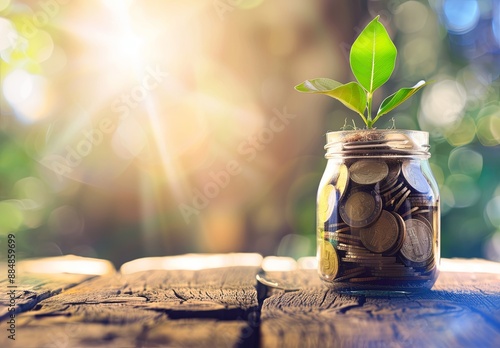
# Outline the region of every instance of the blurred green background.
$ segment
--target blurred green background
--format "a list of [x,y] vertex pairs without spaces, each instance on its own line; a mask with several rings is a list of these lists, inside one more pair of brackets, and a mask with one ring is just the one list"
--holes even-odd
[[378,128],[422,129],[431,132],[431,164],[442,195],[442,257],[482,257],[500,261],[500,111],[499,92],[500,54],[500,2],[495,0],[311,0],[125,0],[0,0],[0,236],[16,233],[18,258],[72,254],[110,259],[116,266],[138,257],[198,252],[248,251],[297,257],[315,254],[315,195],[325,164],[323,145],[327,131],[338,130],[359,117],[331,98],[298,94],[292,87],[308,78],[329,77],[342,82],[351,81],[348,57],[350,46],[361,29],[378,14],[398,48],[397,67],[391,79],[375,96],[374,105],[399,88],[411,86],[423,78],[434,83],[377,123]]

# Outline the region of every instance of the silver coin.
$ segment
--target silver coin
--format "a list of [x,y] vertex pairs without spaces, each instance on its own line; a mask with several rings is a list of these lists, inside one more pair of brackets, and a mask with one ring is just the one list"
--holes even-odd
[[414,263],[418,265],[422,265],[432,257],[432,249],[433,239],[432,230],[430,229],[428,224],[418,219],[410,219],[405,221],[406,229],[406,234],[400,252],[404,259],[410,263]]
[[415,162],[407,161],[402,164],[402,171],[405,179],[412,189],[416,191],[421,193],[425,193],[430,190],[430,186],[422,172],[421,168]]
[[301,287],[297,285],[287,282],[280,280],[271,279],[268,277],[261,274],[257,274],[256,276],[256,280],[265,286],[277,289],[284,290],[285,292],[290,291],[297,291],[301,289]]

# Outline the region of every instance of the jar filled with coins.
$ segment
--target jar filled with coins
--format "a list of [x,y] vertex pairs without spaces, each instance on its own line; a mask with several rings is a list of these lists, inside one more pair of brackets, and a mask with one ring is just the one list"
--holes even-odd
[[350,293],[401,292],[412,292],[430,289],[437,278],[440,255],[440,209],[438,188],[429,166],[428,132],[399,130],[371,130],[334,131],[327,134],[326,157],[328,162],[319,186],[317,198],[317,243],[318,271],[325,284],[338,291]]

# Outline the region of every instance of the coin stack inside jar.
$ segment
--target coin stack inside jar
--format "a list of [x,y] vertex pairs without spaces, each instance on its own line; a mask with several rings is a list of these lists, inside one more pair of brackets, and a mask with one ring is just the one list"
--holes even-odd
[[435,257],[438,203],[429,184],[420,167],[419,161],[399,158],[389,159],[350,159],[341,164],[337,173],[321,190],[318,197],[318,222],[320,239],[319,262],[321,275],[326,281],[388,285],[393,284],[400,287],[410,286],[433,279],[436,268]]

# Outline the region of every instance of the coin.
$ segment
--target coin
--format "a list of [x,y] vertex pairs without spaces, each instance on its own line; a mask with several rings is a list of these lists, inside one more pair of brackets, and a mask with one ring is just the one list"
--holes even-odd
[[348,243],[339,243],[337,247],[338,250],[340,250],[354,253],[367,252],[368,252],[368,250],[362,246],[354,245],[352,245]]
[[349,226],[357,228],[367,226],[377,220],[382,210],[382,201],[379,195],[373,191],[368,191],[360,190],[352,193],[340,204],[339,211],[342,218]]
[[286,292],[291,291],[296,291],[301,290],[300,286],[296,285],[292,283],[280,280],[272,279],[263,274],[257,274],[256,276],[256,280],[262,284],[268,287],[283,290]]
[[337,223],[331,223],[326,226],[327,227],[326,229],[330,231],[334,231],[340,229],[348,227],[348,225],[343,222],[339,222]]
[[432,201],[430,198],[422,196],[418,196],[411,194],[408,199],[412,206],[416,206],[425,207],[432,205]]
[[335,278],[339,268],[339,263],[337,253],[331,243],[326,241],[322,241],[320,249],[320,253],[319,268],[321,273],[329,278]]
[[332,224],[330,225],[328,225],[326,229],[325,227],[325,231],[331,232],[335,232],[342,233],[349,232],[351,228],[346,225],[345,227],[338,228],[337,229],[338,225]]
[[347,189],[349,182],[349,171],[346,165],[342,163],[339,167],[339,171],[338,176],[335,182],[332,182],[335,186],[339,193],[338,198],[339,202],[341,200],[345,193]]
[[415,214],[414,219],[416,219],[422,221],[428,226],[431,231],[433,230],[432,224],[431,223],[428,219],[421,215],[427,212],[420,210]]
[[[398,198],[399,199],[402,195],[404,196],[407,192],[409,196],[410,192],[407,187],[403,187],[401,190],[386,202],[386,206],[394,205],[394,204]],[[393,209],[396,210],[398,209]]]
[[385,179],[380,182],[379,187],[379,192],[384,191],[390,188],[396,184],[398,180],[399,176],[401,172],[401,165],[399,161],[395,160],[391,161],[387,162],[387,163],[389,170],[387,175]]
[[351,272],[353,273],[345,274],[348,272],[345,272],[339,277],[334,280],[336,281],[344,281],[349,279],[355,277],[362,275],[366,272],[365,268],[361,267],[355,272]]
[[335,232],[325,232],[324,234],[326,239],[342,239],[358,241],[360,240],[360,237],[350,235],[337,231]]
[[397,261],[395,257],[372,256],[368,255],[360,256],[354,256],[350,255],[352,256],[346,256],[341,258],[342,261],[349,262],[354,262],[362,264],[382,265],[387,264],[393,264]]
[[384,209],[377,221],[369,227],[360,230],[360,239],[364,246],[369,250],[376,253],[383,253],[392,249],[398,241],[399,233],[399,225],[396,217]]
[[364,277],[362,278],[350,278],[349,281],[352,282],[371,282],[373,281],[380,280],[383,278],[377,277]]
[[370,270],[367,271],[373,276],[388,277],[392,278],[395,277],[413,277],[418,276],[421,274],[418,272],[413,271],[412,272],[411,267],[406,267],[402,265],[399,266],[402,266],[398,269],[397,269]]
[[401,206],[406,200],[409,195],[410,195],[411,191],[409,190],[407,190],[407,191],[396,205],[395,204],[394,210],[397,211],[398,211]]
[[322,189],[320,194],[318,198],[318,206],[317,211],[318,217],[321,222],[326,222],[331,216],[335,206],[336,200],[337,191],[333,185],[329,184]]
[[324,239],[330,241],[338,250],[338,243],[342,243],[354,246],[361,246],[361,242],[357,236],[352,236],[344,233],[330,232],[324,232]]
[[411,216],[414,213],[418,210],[419,210],[419,207],[414,207],[412,208],[401,215],[401,217],[405,217],[409,215]]
[[404,177],[406,181],[410,186],[412,188],[416,191],[421,193],[425,193],[430,190],[430,186],[422,172],[421,168],[416,163],[409,161],[405,161],[402,165],[402,172]]
[[405,221],[406,233],[400,252],[403,257],[403,262],[410,265],[414,264],[423,266],[427,260],[431,258],[432,254],[432,231],[428,224],[418,219],[410,219]]
[[389,172],[389,168],[385,162],[376,160],[359,160],[350,166],[349,170],[351,179],[358,184],[367,185],[373,184],[379,182],[385,178],[386,178]]
[[393,194],[402,188],[404,184],[403,182],[402,182],[397,185],[393,187],[391,187],[388,191],[380,192],[383,195],[384,199],[388,201],[392,197],[392,193]]
[[389,255],[393,255],[397,253],[401,248],[403,244],[405,235],[406,235],[406,226],[402,217],[402,216],[394,212],[390,212],[396,219],[398,223],[399,227],[399,232],[398,239],[393,248],[392,248],[385,253],[385,254]]

